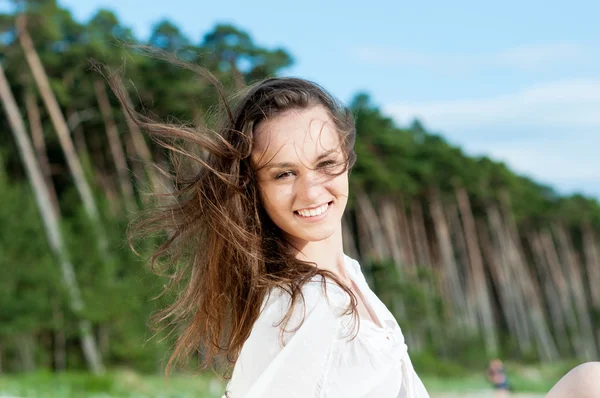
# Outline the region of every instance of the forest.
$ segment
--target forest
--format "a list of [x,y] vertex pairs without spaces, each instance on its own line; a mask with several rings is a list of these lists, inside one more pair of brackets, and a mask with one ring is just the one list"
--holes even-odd
[[[153,48],[176,54],[182,61],[206,67],[221,80],[229,93],[267,76],[282,75],[295,61],[288,49],[260,47],[243,27],[217,24],[198,40],[188,38],[171,21],[157,21],[148,40],[139,40],[110,10],[100,10],[84,24],[74,20],[70,12],[51,0],[22,1],[19,12],[0,14],[0,306],[0,373],[77,370],[99,374],[116,366],[161,373],[174,342],[162,330],[156,334],[146,325],[150,315],[173,298],[158,295],[168,278],[151,271],[147,261],[159,238],[147,239],[135,255],[126,240],[127,223],[154,200],[152,194],[168,192],[171,183],[152,164],[169,168],[170,156],[127,116],[102,75],[92,67],[98,61],[114,71],[130,105],[160,121],[201,125],[217,101],[217,94],[210,84],[190,71],[151,55]],[[360,92],[348,104],[357,119],[357,162],[351,173],[351,197],[343,222],[345,252],[360,261],[369,283],[396,316],[418,365],[435,361],[478,366],[491,358],[499,357],[548,364],[559,360],[591,360],[600,356],[600,205],[596,199],[579,195],[559,195],[554,189],[511,171],[505,164],[486,157],[471,157],[417,121],[401,127],[379,109],[368,93]]]

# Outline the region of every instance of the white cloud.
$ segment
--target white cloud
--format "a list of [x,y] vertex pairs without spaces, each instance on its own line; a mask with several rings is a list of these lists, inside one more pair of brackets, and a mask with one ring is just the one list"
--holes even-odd
[[529,69],[551,63],[567,60],[571,61],[576,58],[585,57],[587,51],[584,46],[576,43],[555,43],[535,46],[521,46],[505,50],[489,56],[488,62],[492,63],[496,62],[499,64],[524,69]]
[[373,46],[358,47],[351,50],[352,55],[361,62],[378,65],[393,66],[410,66],[449,70],[469,70],[492,67],[504,67],[529,70],[535,68],[564,61],[572,63],[577,60],[582,60],[589,57],[590,51],[586,46],[577,43],[559,42],[535,45],[524,45],[488,53],[476,54],[444,53],[436,54],[421,52],[397,50],[392,48]]
[[555,186],[562,192],[582,191],[600,197],[600,97],[600,79],[565,80],[532,86],[517,92],[495,97],[474,99],[460,99],[449,101],[413,102],[398,102],[384,107],[384,111],[404,126],[417,116],[430,130],[439,131],[454,144],[461,146],[470,154],[485,154],[495,159],[504,161],[515,171],[528,175],[541,182]]
[[551,138],[544,141],[528,140],[514,140],[490,142],[477,142],[465,143],[464,147],[468,153],[477,154],[485,154],[494,159],[504,161],[515,172],[526,175],[543,184],[553,186],[563,193],[579,192],[595,196],[600,199],[600,160],[597,155],[596,148],[600,147],[600,135],[583,141],[578,141],[562,138]]
[[500,138],[496,141],[465,143],[465,149],[470,152],[484,152],[495,158],[514,165],[518,171],[530,173],[537,176],[545,178],[551,177],[554,182],[566,182],[575,178],[579,180],[594,181],[600,185],[600,160],[596,155],[596,145],[600,145],[600,137],[583,142],[562,138],[552,138],[540,141],[523,139],[514,139],[503,141]]
[[449,130],[467,129],[501,125],[508,127],[516,126],[527,127],[559,127],[570,128],[577,127],[598,128],[600,133],[600,78],[595,79],[573,79],[537,85],[510,94],[488,98],[451,100],[447,101],[412,102],[396,102],[385,107],[385,111],[400,121],[406,122],[415,118],[419,118],[434,127]]

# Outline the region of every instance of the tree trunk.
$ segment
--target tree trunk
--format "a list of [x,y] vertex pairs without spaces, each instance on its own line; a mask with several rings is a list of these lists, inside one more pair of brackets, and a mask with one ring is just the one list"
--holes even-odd
[[[82,122],[79,115],[79,111],[75,111],[73,108],[67,108],[68,125],[74,125],[71,127],[73,131],[74,144],[78,158],[82,161],[84,169],[90,167],[90,160],[88,147],[86,142],[85,137],[84,131],[82,127]],[[70,122],[75,119],[74,123]]]
[[540,240],[543,247],[547,263],[549,267],[549,273],[559,294],[558,296],[561,304],[563,316],[566,322],[568,328],[572,346],[577,356],[581,357],[585,357],[585,349],[582,345],[582,342],[578,335],[579,334],[577,322],[573,308],[572,298],[570,294],[566,278],[561,265],[557,250],[552,237],[549,231],[543,231],[540,235]]
[[451,319],[457,319],[460,327],[471,332],[475,327],[467,311],[467,303],[464,294],[464,289],[461,283],[450,234],[450,230],[440,201],[439,194],[436,192],[430,195],[430,211],[441,256],[440,261],[442,281],[442,291],[450,304],[449,308],[452,310]]
[[108,172],[104,154],[99,147],[98,149],[92,151],[92,157],[91,162],[93,163],[95,172],[94,177],[97,184],[105,195],[109,206],[109,212],[111,216],[115,218],[122,213],[122,203],[120,199],[117,186],[113,178]]
[[376,214],[368,197],[364,193],[357,189],[355,190],[356,204],[356,221],[358,233],[357,239],[359,249],[365,272],[365,276],[370,286],[373,286],[373,274],[372,267],[374,262],[381,262],[387,259],[385,243],[383,241],[382,229]]
[[104,122],[110,150],[117,174],[121,192],[123,196],[127,210],[133,211],[136,207],[134,192],[129,173],[127,162],[117,128],[113,118],[110,104],[104,83],[98,79],[94,79],[94,88],[99,106]]
[[536,280],[532,278],[529,267],[527,263],[515,219],[511,209],[510,198],[506,193],[501,196],[502,209],[504,217],[504,228],[507,232],[509,252],[509,263],[515,276],[516,280],[520,285],[525,300],[523,304],[527,303],[529,307],[529,317],[527,318],[531,326],[532,333],[538,347],[538,352],[542,361],[552,361],[558,358],[558,350],[549,330],[548,324],[546,318],[542,305],[540,290]]
[[549,312],[557,342],[557,344],[563,356],[569,356],[573,353],[569,340],[566,321],[562,309],[560,296],[561,294],[553,280],[552,269],[546,257],[541,235],[539,232],[530,232],[527,236],[533,254],[535,266],[539,276],[542,287],[546,297],[546,302]]
[[583,244],[584,248],[586,269],[587,269],[587,278],[593,307],[596,309],[600,309],[600,262],[596,240],[593,231],[589,222],[585,222],[582,228]]
[[522,292],[515,280],[512,274],[508,256],[509,249],[507,243],[506,232],[502,224],[500,213],[496,207],[489,205],[487,211],[487,215],[489,226],[489,236],[485,227],[480,228],[479,235],[487,240],[483,253],[487,256],[486,261],[490,266],[495,283],[498,288],[503,305],[502,306],[510,332],[515,339],[522,353],[523,352],[532,352],[533,346],[528,326],[527,313]]
[[17,17],[16,22],[19,39],[27,61],[37,85],[39,92],[43,99],[61,144],[68,165],[88,216],[91,220],[97,236],[96,240],[99,247],[99,251],[101,255],[108,255],[108,242],[100,221],[100,217],[95,199],[85,177],[83,169],[75,151],[68,127],[56,99],[51,90],[48,78],[30,37],[26,27],[26,16],[22,14]]
[[414,246],[416,250],[418,262],[420,266],[426,266],[431,267],[433,264],[430,253],[429,242],[426,231],[425,224],[421,202],[417,199],[414,199],[411,204],[411,224],[414,240]]
[[28,89],[25,96],[26,107],[35,151],[48,189],[52,204],[57,215],[60,217],[60,209],[57,196],[52,179],[52,173],[50,164],[47,155],[47,153],[43,130],[38,106],[36,96],[32,89]]
[[400,276],[401,276],[407,272],[405,270],[409,269],[402,248],[398,222],[398,217],[395,205],[390,199],[384,199],[380,206],[380,222],[387,242],[388,250],[393,261]]
[[557,239],[563,266],[566,271],[567,277],[577,313],[579,336],[582,341],[583,355],[581,359],[588,360],[592,360],[598,356],[598,352],[595,341],[594,331],[590,317],[590,312],[588,307],[582,280],[580,265],[575,256],[573,248],[569,237],[564,227],[558,225],[554,225],[554,229]]
[[498,354],[498,341],[491,300],[488,284],[485,274],[483,260],[477,234],[476,227],[467,191],[463,188],[457,188],[456,193],[457,201],[459,208],[469,260],[468,262],[471,276],[468,283],[468,289],[474,294],[479,317],[479,321],[484,332],[484,336],[486,347],[486,355],[491,356]]
[[[143,162],[150,184],[152,192],[165,192],[161,184],[156,171],[153,167],[152,160],[152,155],[149,148],[146,143],[139,127],[130,116],[128,111],[123,107],[123,112],[131,135],[132,143],[139,158]],[[115,82],[128,107],[133,110],[133,104],[127,90],[118,75],[114,75]]]
[[386,243],[384,232],[376,212],[368,196],[359,190],[354,193],[357,200],[357,207],[359,218],[359,225],[365,226],[364,235],[360,238],[368,243],[369,250],[363,253],[363,258],[370,262],[381,262],[391,258]]
[[[40,211],[50,246],[60,265],[64,282],[69,294],[69,303],[76,316],[83,317],[84,304],[81,295],[75,276],[73,265],[69,261],[59,226],[58,218],[51,204],[50,197],[28,136],[21,116],[5,76],[3,69],[0,64],[0,97],[7,115],[10,127],[17,142],[19,151],[33,189],[38,207]],[[96,346],[95,341],[90,333],[90,322],[80,317],[78,323],[83,350],[90,370],[95,373],[102,373],[103,367]]]
[[477,304],[474,289],[470,289],[470,282],[473,277],[470,262],[468,255],[468,250],[461,223],[457,205],[450,204],[443,207],[449,229],[451,233],[451,241],[453,245],[455,254],[455,262],[457,266],[457,272],[462,289],[465,302],[465,306],[463,310],[468,321],[471,329],[480,333],[481,329],[478,321]]
[[400,239],[402,243],[404,257],[407,265],[414,270],[417,265],[415,258],[413,243],[411,236],[409,224],[409,220],[407,216],[404,199],[401,196],[398,201],[397,209],[398,215],[398,220],[400,235]]

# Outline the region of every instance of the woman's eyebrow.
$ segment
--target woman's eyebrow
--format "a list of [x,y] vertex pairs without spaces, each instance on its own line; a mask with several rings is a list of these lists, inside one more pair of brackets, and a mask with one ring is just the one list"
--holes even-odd
[[268,164],[263,167],[264,169],[279,168],[291,168],[295,166],[295,164],[294,163],[286,162],[281,162],[279,163],[272,163]]
[[[263,167],[264,169],[279,168],[292,168],[296,166],[296,164],[295,163],[287,162],[279,162],[277,163],[270,163],[266,165]],[[335,153],[335,151],[330,151],[322,153],[316,158],[315,163]]]

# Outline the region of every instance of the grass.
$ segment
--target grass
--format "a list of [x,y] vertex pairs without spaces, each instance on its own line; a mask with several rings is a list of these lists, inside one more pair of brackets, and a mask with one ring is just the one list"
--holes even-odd
[[94,376],[87,373],[70,372],[58,374],[39,372],[29,374],[5,376],[0,377],[0,398],[4,395],[31,398],[220,398],[224,390],[224,384],[208,374],[200,375],[174,375],[170,377],[167,383],[162,375],[142,375],[129,370],[113,370],[101,376]]
[[[509,380],[514,392],[531,393],[547,393],[561,377],[576,365],[570,362],[561,362],[552,364],[536,365],[527,365],[511,362],[505,362]],[[490,389],[491,385],[486,378],[486,368],[477,373],[469,372],[466,374],[458,376],[442,376],[434,374],[421,373],[419,374],[423,382],[429,391],[442,392],[466,392],[479,391]]]
[[[143,375],[127,369],[114,369],[101,376],[94,376],[84,372],[69,372],[58,374],[43,372],[24,374],[4,375],[0,376],[0,397],[11,396],[30,398],[220,398],[224,390],[224,383],[210,373],[191,375],[178,374],[170,376],[167,383],[162,375]],[[573,363],[563,363],[534,366],[508,362],[506,366],[511,384],[516,392],[545,393],[572,367]],[[435,374],[419,371],[419,375],[430,392],[446,392],[463,393],[490,390],[490,385],[485,378],[485,369],[476,373],[457,368],[454,373],[445,368]]]

